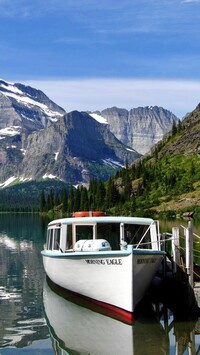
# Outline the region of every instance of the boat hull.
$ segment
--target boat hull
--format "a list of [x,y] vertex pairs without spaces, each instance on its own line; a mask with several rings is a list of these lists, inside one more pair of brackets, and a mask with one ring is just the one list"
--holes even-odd
[[136,306],[145,294],[156,272],[163,257],[163,252],[144,250],[133,250],[125,252],[121,251],[115,252],[114,251],[93,253],[70,253],[58,254],[42,251],[43,261],[46,274],[54,283],[61,287],[90,298],[103,304],[108,305],[133,313]]

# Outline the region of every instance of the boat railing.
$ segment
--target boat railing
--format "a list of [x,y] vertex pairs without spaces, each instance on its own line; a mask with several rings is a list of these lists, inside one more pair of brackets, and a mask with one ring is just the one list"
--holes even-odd
[[[140,240],[137,244],[135,248],[136,249],[140,248],[139,247],[142,243],[142,242],[147,234],[149,232],[150,228],[154,222],[152,222],[147,229],[143,235]],[[147,242],[147,244],[151,244],[151,240],[150,242]]]
[[140,247],[138,246],[142,246],[156,244],[157,246],[158,242],[159,241],[150,241],[148,242],[139,243],[136,245],[134,245],[134,248],[137,249]]

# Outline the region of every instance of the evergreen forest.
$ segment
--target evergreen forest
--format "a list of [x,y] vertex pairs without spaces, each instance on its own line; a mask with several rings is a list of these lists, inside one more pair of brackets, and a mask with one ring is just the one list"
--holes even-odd
[[156,216],[164,215],[168,217],[172,217],[187,211],[200,212],[200,152],[194,149],[190,149],[190,152],[186,154],[184,150],[179,149],[175,149],[176,143],[187,131],[188,127],[185,127],[181,121],[177,125],[173,124],[172,131],[165,138],[154,147],[150,153],[140,159],[130,166],[126,163],[124,168],[118,171],[115,176],[105,182],[91,178],[89,188],[82,186],[75,187],[67,185],[63,182],[55,180],[39,181],[35,181],[24,183],[14,185],[0,190],[0,212],[39,212],[43,214],[47,214],[63,216],[71,216],[74,211],[78,211],[87,210],[87,211],[98,210],[104,211],[108,214],[113,215],[121,215]]
[[82,186],[75,189],[71,186],[68,193],[64,190],[59,196],[54,195],[52,190],[46,197],[44,191],[41,197],[40,212],[59,212],[63,215],[71,215],[74,211],[89,210],[101,210],[112,215],[127,215],[150,216],[155,217],[157,216],[174,217],[186,211],[190,211],[200,214],[200,206],[198,202],[200,200],[200,156],[199,152],[195,150],[191,150],[190,154],[186,154],[178,150],[171,154],[173,145],[187,132],[188,128],[180,120],[177,126],[174,122],[171,132],[160,142],[153,148],[151,152],[130,166],[126,163],[125,167],[118,171],[115,176],[104,182],[100,180],[91,179],[89,189]]

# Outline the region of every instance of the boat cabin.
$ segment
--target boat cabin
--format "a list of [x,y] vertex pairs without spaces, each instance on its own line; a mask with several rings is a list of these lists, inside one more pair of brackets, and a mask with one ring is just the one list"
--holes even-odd
[[126,217],[101,217],[67,218],[53,221],[49,223],[47,233],[46,250],[52,251],[69,252],[92,251],[99,250],[97,251],[110,250],[121,250],[126,248],[127,244],[133,245],[134,248],[139,249],[149,249],[158,250],[160,249],[159,242],[159,228],[157,223],[158,222],[148,218]]

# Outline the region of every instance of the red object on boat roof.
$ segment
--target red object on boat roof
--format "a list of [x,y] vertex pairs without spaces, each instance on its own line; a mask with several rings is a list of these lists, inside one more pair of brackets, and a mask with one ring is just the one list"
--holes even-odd
[[101,211],[79,211],[77,212],[73,212],[73,217],[94,217],[105,216],[105,212]]

